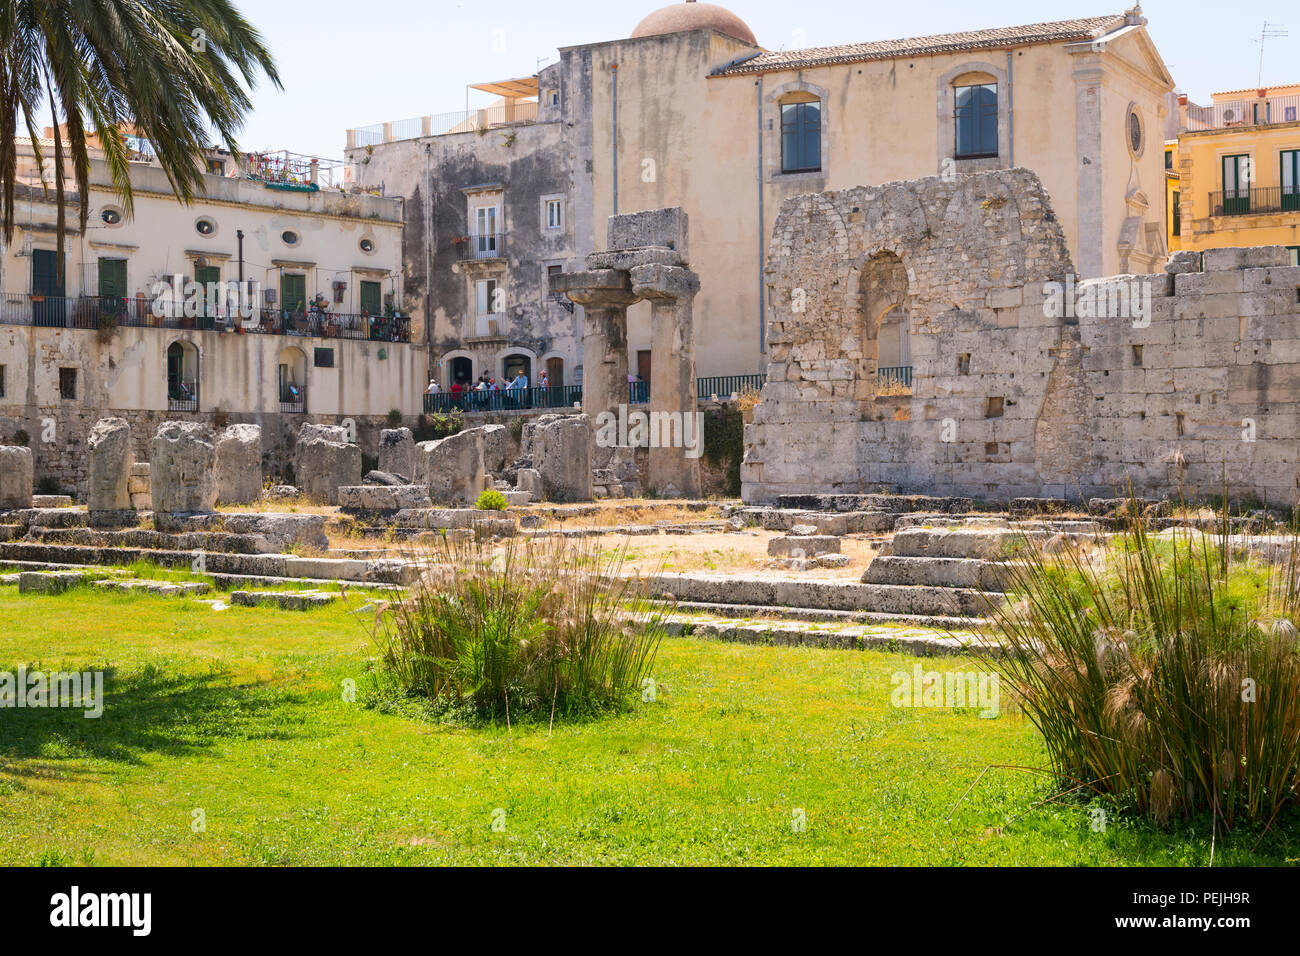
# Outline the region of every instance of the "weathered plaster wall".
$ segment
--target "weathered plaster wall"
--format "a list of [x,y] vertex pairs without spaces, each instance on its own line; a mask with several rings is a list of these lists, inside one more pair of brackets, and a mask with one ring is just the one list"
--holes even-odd
[[[883,486],[911,492],[958,493],[996,501],[1019,495],[1111,495],[1131,480],[1142,494],[1216,493],[1226,468],[1235,493],[1289,505],[1296,493],[1300,405],[1300,269],[1285,267],[1284,249],[1225,250],[1207,254],[1204,271],[1091,280],[1102,287],[1149,288],[1150,318],[1059,316],[1044,307],[1047,285],[1075,274],[1062,233],[1040,179],[1025,169],[980,173],[955,184],[934,178],[799,197],[785,202],[778,217],[766,275],[771,305],[769,379],[747,435],[742,477],[746,501],[767,501],[779,494],[819,491],[867,492]],[[881,320],[894,308],[908,309],[913,393],[902,398],[876,396],[876,337]],[[1171,271],[1200,266],[1179,257]]]

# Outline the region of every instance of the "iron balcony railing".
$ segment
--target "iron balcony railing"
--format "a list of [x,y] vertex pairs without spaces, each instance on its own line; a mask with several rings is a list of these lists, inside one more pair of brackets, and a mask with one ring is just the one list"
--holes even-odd
[[701,399],[711,399],[715,396],[722,401],[739,395],[745,388],[761,389],[766,381],[766,374],[746,374],[745,375],[713,376],[697,378],[697,396]]
[[199,387],[196,381],[187,382],[183,381],[169,384],[168,395],[168,411],[188,411],[197,412],[199,408]]
[[1300,211],[1300,187],[1246,187],[1213,192],[1209,193],[1209,207],[1212,216],[1219,217]]
[[243,333],[310,336],[396,342],[410,342],[410,317],[276,309],[260,309],[249,319],[220,312],[196,315],[154,315],[150,301],[142,297],[126,298],[99,296],[64,297],[14,293],[6,293],[0,299],[0,324],[82,329],[129,327],[225,331]]
[[881,386],[912,387],[913,366],[894,366],[892,367],[878,367],[877,374],[878,384]]
[[500,232],[458,237],[452,241],[456,247],[459,259],[463,261],[468,260],[497,259],[505,258],[505,249],[506,233]]
[[582,404],[582,386],[571,385],[492,390],[473,389],[425,394],[423,404],[425,413],[448,413],[455,410],[467,413],[501,411],[540,408],[552,408],[571,407]]
[[[538,408],[571,407],[582,402],[582,385],[521,389],[446,391],[424,395],[424,411],[446,413],[457,409],[466,413]],[[718,399],[727,400],[747,387],[761,388],[767,377],[762,374],[703,377],[697,380],[697,394],[700,400]],[[650,387],[647,381],[628,382],[628,404],[644,404],[649,401]]]

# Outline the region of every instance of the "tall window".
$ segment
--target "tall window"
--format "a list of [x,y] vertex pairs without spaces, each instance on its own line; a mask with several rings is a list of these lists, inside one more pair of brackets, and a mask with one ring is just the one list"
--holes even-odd
[[1222,162],[1223,214],[1230,215],[1248,213],[1250,209],[1250,157],[1246,154],[1223,156]]
[[1281,174],[1280,178],[1281,188],[1281,208],[1285,211],[1293,211],[1300,210],[1300,150],[1288,150],[1280,152]]
[[560,229],[562,226],[562,200],[558,199],[548,199],[545,206],[546,210],[546,229]]
[[996,157],[998,153],[998,104],[996,83],[955,87],[956,158]]
[[1181,224],[1180,191],[1173,191],[1172,196],[1172,236],[1181,236]]
[[819,99],[809,102],[787,103],[781,105],[782,173],[819,171],[821,167],[821,108]]
[[476,257],[490,257],[495,256],[498,247],[497,238],[497,206],[492,206],[479,207],[476,211],[474,246]]
[[484,279],[476,281],[476,320],[475,327],[477,336],[485,336],[495,334],[493,326],[498,313],[502,311],[500,299],[498,281],[494,279]]

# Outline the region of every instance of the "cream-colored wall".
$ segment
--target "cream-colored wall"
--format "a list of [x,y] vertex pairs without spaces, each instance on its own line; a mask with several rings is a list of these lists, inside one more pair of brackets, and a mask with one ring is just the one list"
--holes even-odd
[[[80,234],[73,205],[67,214],[72,229],[66,244],[66,295],[98,294],[98,258],[126,258],[129,294],[150,296],[153,284],[176,273],[193,278],[196,254],[204,254],[209,266],[220,267],[223,281],[238,278],[237,229],[244,232],[244,278],[278,291],[281,270],[306,274],[308,297],[325,293],[334,312],[360,313],[360,279],[381,280],[384,293],[397,290],[400,305],[402,218],[400,200],[326,192],[301,193],[272,190],[247,180],[206,176],[207,195],[187,207],[174,198],[161,170],[142,166],[131,169],[135,193],[134,216],[108,227],[99,216],[107,206],[122,210],[121,200],[112,192],[103,163],[92,162],[89,218],[85,235]],[[36,228],[29,231],[33,248],[55,250],[55,204],[45,201],[28,202],[19,198],[15,242],[4,251],[3,292],[26,294],[31,288],[31,260],[21,255],[29,214]],[[199,218],[209,218],[218,225],[215,235],[200,235],[194,226]],[[348,282],[343,303],[333,303],[333,281]],[[296,246],[288,246],[280,237],[288,229],[302,237]],[[358,244],[365,237],[375,241],[374,253],[363,253]],[[315,263],[308,267],[276,266],[275,260]]]
[[[766,363],[759,351],[760,234],[768,237],[783,199],[805,193],[943,174],[943,123],[952,124],[950,77],[970,69],[1007,75],[1006,50],[844,64],[755,75],[708,77],[708,73],[752,49],[717,34],[698,32],[599,44],[592,48],[594,227],[596,248],[604,248],[606,217],[614,212],[612,65],[618,65],[618,212],[681,205],[690,217],[690,264],[702,279],[695,305],[697,367],[702,374],[761,371]],[[1033,169],[1047,186],[1076,264],[1080,261],[1080,168],[1099,163],[1100,208],[1090,195],[1083,216],[1093,216],[1097,245],[1084,276],[1120,272],[1120,237],[1128,210],[1124,198],[1136,185],[1149,199],[1145,219],[1160,226],[1158,244],[1163,245],[1164,197],[1161,127],[1167,81],[1152,71],[1136,29],[1103,48],[1069,54],[1065,44],[1041,44],[1012,51],[1010,123],[1015,165]],[[779,138],[766,125],[780,126],[773,94],[783,88],[813,89],[824,99],[822,174],[780,174]],[[1080,134],[1077,105],[1081,71],[1099,76],[1093,129]],[[636,350],[649,347],[649,308],[643,302],[629,310],[629,351],[634,369]],[[1148,142],[1141,158],[1134,161],[1125,142],[1128,103],[1139,103]],[[763,224],[759,226],[759,97],[763,104]],[[1006,140],[1000,137],[996,168],[1012,163]],[[985,160],[957,163],[957,169],[990,168]],[[654,182],[642,176],[646,159],[654,160]],[[999,107],[1005,109],[1006,89],[1000,84]]]
[[[102,342],[94,331],[0,325],[0,364],[6,365],[6,394],[0,406],[58,406],[62,404],[123,410],[167,410],[167,350],[173,342],[190,343],[199,353],[199,412],[279,413],[278,366],[282,350],[300,348],[306,360],[306,412],[315,415],[384,415],[395,408],[410,416],[420,412],[425,361],[423,351],[406,344],[304,337],[125,327],[116,330],[109,342]],[[76,400],[62,400],[59,391],[59,368],[78,369]],[[315,348],[334,349],[334,368],[314,368]]]

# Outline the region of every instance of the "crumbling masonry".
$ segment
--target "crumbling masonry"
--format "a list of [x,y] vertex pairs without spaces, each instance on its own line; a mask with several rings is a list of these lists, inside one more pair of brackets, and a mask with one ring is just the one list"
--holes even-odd
[[[795,197],[785,202],[775,225],[766,274],[770,299],[768,380],[745,436],[743,495],[747,502],[768,502],[785,493],[894,491],[967,495],[994,501],[1020,496],[1108,496],[1131,485],[1142,496],[1208,496],[1220,492],[1226,475],[1231,494],[1286,507],[1296,501],[1300,439],[1300,268],[1291,267],[1281,246],[1174,254],[1164,273],[1074,282],[1074,271],[1047,193],[1032,171],[1013,169],[978,174],[953,182],[932,178]],[[907,309],[912,370],[911,394],[883,394],[877,383],[877,336],[883,318],[894,309]]]

